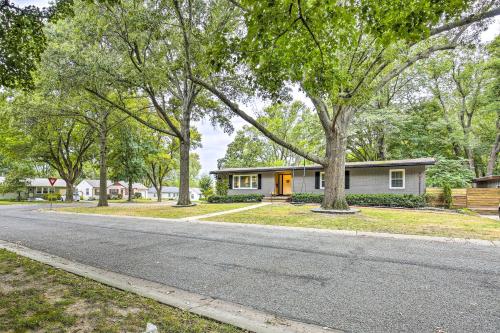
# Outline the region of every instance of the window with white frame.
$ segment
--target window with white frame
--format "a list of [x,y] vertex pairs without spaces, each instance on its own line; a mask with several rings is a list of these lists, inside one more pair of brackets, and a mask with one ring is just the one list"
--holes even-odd
[[325,187],[325,174],[326,173],[322,172],[320,174],[320,189],[324,189]]
[[405,187],[405,169],[391,169],[389,172],[390,177],[389,178],[389,188],[392,189],[404,189]]
[[233,189],[258,189],[258,178],[257,174],[253,174],[251,175],[234,175],[233,178]]

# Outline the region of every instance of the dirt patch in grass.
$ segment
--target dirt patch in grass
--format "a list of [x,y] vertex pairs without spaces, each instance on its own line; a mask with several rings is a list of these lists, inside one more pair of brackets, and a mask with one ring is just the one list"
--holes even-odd
[[200,203],[195,206],[189,207],[174,207],[167,205],[153,205],[133,205],[125,204],[121,205],[117,204],[107,207],[69,207],[57,209],[59,211],[92,214],[100,214],[124,216],[160,217],[161,218],[182,218],[229,210],[255,205],[257,203],[238,203],[216,204]]
[[301,227],[346,230],[366,231],[451,237],[462,238],[474,238],[492,240],[500,240],[500,221],[475,216],[444,212],[438,212],[402,209],[376,208],[361,208],[361,213],[354,215],[333,215],[313,213],[310,210],[318,205],[310,205],[296,206],[289,204],[273,204],[251,210],[218,216],[206,219],[212,221]]
[[148,321],[158,326],[160,332],[215,332],[234,333],[244,331],[229,325],[219,323],[193,314],[161,304],[155,301],[109,287],[88,279],[65,272],[14,254],[5,250],[0,250],[0,332],[143,332]]

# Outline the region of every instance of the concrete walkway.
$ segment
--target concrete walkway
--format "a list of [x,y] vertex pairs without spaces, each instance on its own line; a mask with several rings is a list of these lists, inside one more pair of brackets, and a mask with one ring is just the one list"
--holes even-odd
[[205,214],[203,215],[192,216],[178,219],[178,220],[185,221],[198,220],[222,215],[235,213],[248,210],[254,209],[268,205],[272,204],[268,202],[264,202],[266,203],[261,203],[254,205],[235,209],[217,212]]

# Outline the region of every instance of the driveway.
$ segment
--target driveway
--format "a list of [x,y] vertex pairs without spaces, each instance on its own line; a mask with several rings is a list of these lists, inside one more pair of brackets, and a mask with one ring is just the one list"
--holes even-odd
[[71,215],[37,212],[38,207],[31,206],[0,206],[0,239],[12,242],[97,267],[169,285],[182,289],[241,304],[300,321],[352,332],[500,332],[500,248],[476,244],[336,235],[331,233],[299,230],[278,230],[255,225],[214,224],[201,222],[140,220],[136,218]]

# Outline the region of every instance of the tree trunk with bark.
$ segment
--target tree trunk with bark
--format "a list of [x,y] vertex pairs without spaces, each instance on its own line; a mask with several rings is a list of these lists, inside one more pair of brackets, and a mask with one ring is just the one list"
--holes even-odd
[[157,202],[161,202],[162,200],[162,187],[161,185],[157,187],[155,187],[155,188],[157,192]]
[[130,178],[128,180],[128,196],[127,200],[128,202],[132,202],[133,194],[133,184],[132,182],[133,180],[134,179]]
[[321,208],[326,209],[345,210],[349,209],[345,195],[345,159],[347,140],[347,138],[344,127],[335,126],[338,127],[335,129],[328,135],[326,147],[326,159],[327,163],[324,167],[324,177],[325,181],[324,198]]
[[191,204],[189,192],[189,159],[190,149],[189,134],[188,137],[188,141],[184,140],[180,142],[180,178],[179,195],[177,205],[189,205]]
[[65,179],[66,185],[66,195],[65,202],[73,202],[73,191],[74,185],[73,181],[69,180],[70,179]]
[[496,164],[498,155],[500,151],[500,113],[496,123],[497,132],[495,140],[490,151],[486,172],[486,176],[492,176],[495,169]]
[[108,206],[107,189],[107,130],[101,127],[99,134],[99,139],[100,157],[99,166],[100,170],[99,173],[99,198],[98,205],[99,207],[104,206]]

